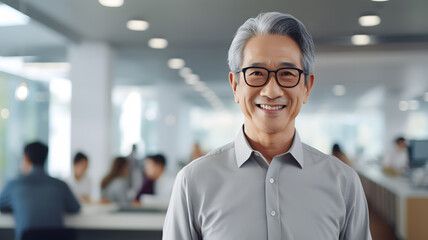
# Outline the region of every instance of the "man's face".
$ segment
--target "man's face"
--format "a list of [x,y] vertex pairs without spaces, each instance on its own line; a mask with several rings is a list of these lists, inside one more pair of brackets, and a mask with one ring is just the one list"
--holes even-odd
[[152,180],[156,180],[162,175],[163,171],[164,170],[163,165],[156,163],[153,159],[149,158],[147,158],[144,165],[144,172],[147,178],[151,179]]
[[78,180],[79,179],[84,176],[85,173],[87,169],[88,165],[88,160],[86,159],[82,159],[82,160],[74,164],[74,168],[75,176]]
[[399,149],[406,150],[407,148],[406,142],[403,140],[401,140],[397,142],[397,146]]
[[[236,74],[231,72],[228,76],[233,89],[235,100],[240,106],[245,116],[245,130],[247,134],[251,132],[256,134],[261,133],[266,133],[270,134],[290,131],[294,132],[294,125],[295,119],[304,103],[308,100],[309,94],[313,84],[314,77],[312,73],[306,86],[304,82],[305,75],[302,74],[298,85],[292,88],[286,88],[279,86],[275,79],[274,73],[270,73],[268,83],[261,87],[251,87],[246,84],[242,72],[239,75],[239,85],[236,78]],[[252,66],[264,67],[272,71],[284,67],[294,66],[303,70],[301,62],[301,52],[299,46],[294,40],[287,36],[279,35],[267,35],[265,36],[256,36],[247,41],[243,51],[242,68]]]

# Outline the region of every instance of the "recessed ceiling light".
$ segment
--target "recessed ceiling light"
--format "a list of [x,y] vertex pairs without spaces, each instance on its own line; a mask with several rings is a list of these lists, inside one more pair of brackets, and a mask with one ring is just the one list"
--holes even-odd
[[419,108],[419,101],[415,100],[411,100],[408,102],[409,108],[409,110],[418,110]]
[[428,92],[425,92],[424,95],[424,101],[427,102],[428,102]]
[[7,5],[3,4],[0,3],[0,27],[9,26],[25,25],[26,24],[30,21],[30,18],[22,13]]
[[212,101],[215,97],[216,99],[216,96],[215,94],[212,90],[208,89],[206,91],[202,93],[202,96],[209,101]]
[[208,89],[204,82],[200,81],[194,85],[194,87],[195,91],[202,92],[206,91]]
[[23,82],[19,86],[16,90],[15,94],[18,100],[22,101],[26,100],[26,99],[28,96],[28,89],[27,84]]
[[172,58],[168,60],[168,67],[172,69],[180,69],[184,67],[185,63],[183,59],[179,58]]
[[185,78],[185,82],[190,85],[194,85],[198,83],[199,81],[199,76],[195,74],[190,74]]
[[371,1],[378,2],[386,2],[390,0],[373,0]]
[[162,49],[167,47],[168,43],[169,42],[165,39],[161,38],[153,38],[149,40],[148,44],[151,48],[158,49]]
[[106,7],[119,7],[123,5],[124,1],[125,0],[98,0],[100,4]]
[[3,119],[7,119],[9,117],[10,113],[8,109],[6,108],[5,108],[1,110],[0,115]]
[[374,14],[368,14],[360,17],[358,21],[361,26],[368,27],[375,26],[380,24],[381,20],[379,16]]
[[69,71],[71,67],[70,68],[70,63],[66,62],[26,62],[22,64],[25,69],[35,69],[48,70],[65,71]]
[[346,94],[346,90],[345,86],[341,85],[336,85],[333,87],[333,91],[334,95],[338,96],[342,96]]
[[127,23],[127,28],[134,31],[144,31],[148,29],[149,27],[149,23],[147,21],[139,20],[129,20]]
[[368,35],[363,34],[359,34],[357,35],[353,35],[351,38],[352,43],[355,45],[366,45],[370,44],[370,36]]
[[186,67],[185,67],[181,69],[180,69],[179,73],[181,77],[185,78],[192,73],[192,70],[190,68]]
[[407,111],[409,108],[409,103],[406,101],[401,101],[399,102],[399,106],[398,106],[400,111]]

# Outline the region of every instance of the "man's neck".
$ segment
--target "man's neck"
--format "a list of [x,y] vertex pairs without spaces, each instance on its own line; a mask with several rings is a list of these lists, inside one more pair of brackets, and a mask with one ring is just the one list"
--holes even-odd
[[284,132],[272,133],[267,133],[259,131],[254,131],[246,130],[244,125],[244,132],[249,143],[253,149],[259,151],[266,159],[270,163],[275,156],[282,154],[288,151],[292,144],[294,137],[295,131],[294,127],[289,130]]

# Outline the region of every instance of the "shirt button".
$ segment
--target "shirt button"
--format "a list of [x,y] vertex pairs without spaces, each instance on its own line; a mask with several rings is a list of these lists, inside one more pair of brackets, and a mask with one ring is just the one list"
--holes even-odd
[[275,181],[273,178],[270,178],[269,181],[272,185]]
[[255,155],[259,157],[260,157],[260,154],[256,152]]
[[275,216],[276,214],[276,212],[275,211],[271,211],[271,216]]

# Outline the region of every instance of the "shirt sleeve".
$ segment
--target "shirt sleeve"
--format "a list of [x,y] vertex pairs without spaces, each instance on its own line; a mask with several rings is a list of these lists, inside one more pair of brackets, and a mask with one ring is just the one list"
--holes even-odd
[[2,192],[0,194],[0,209],[4,210],[7,209],[11,209],[12,207],[11,195],[11,191],[12,187],[11,188],[11,183],[7,183]]
[[191,203],[192,199],[189,193],[188,184],[188,180],[185,175],[185,168],[178,173],[175,181],[173,190],[166,217],[164,224],[163,231],[163,240],[201,240],[202,237],[195,222],[193,211]]
[[65,194],[64,198],[65,203],[64,207],[66,212],[71,213],[75,213],[79,212],[81,207],[78,201],[67,184],[65,182],[64,184],[64,190]]
[[340,240],[372,240],[369,225],[369,216],[367,203],[365,195],[359,178],[357,174],[353,172],[348,183],[347,189],[345,193],[346,209],[346,217],[344,225],[340,234]]

